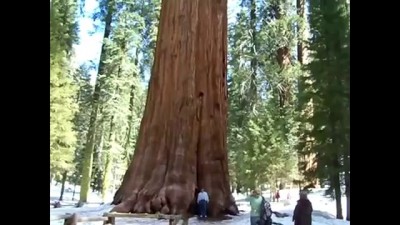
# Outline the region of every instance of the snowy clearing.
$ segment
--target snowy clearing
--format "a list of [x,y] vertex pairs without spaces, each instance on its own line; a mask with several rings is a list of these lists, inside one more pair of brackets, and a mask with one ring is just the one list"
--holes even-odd
[[[322,195],[323,189],[315,190],[308,196],[313,205],[314,210],[313,215],[313,225],[349,225],[350,221],[339,220],[335,219],[335,202],[332,200]],[[100,205],[98,203],[102,201],[96,193],[92,193],[89,198],[89,202],[96,202],[96,204],[88,204],[80,208],[74,208],[72,205],[77,202],[72,200],[72,192],[65,192],[63,204],[72,206],[68,206],[60,208],[50,208],[50,216],[55,215],[62,215],[68,213],[77,213],[82,216],[101,216],[104,212],[108,212],[113,207],[108,204]],[[271,202],[272,210],[287,213],[291,216],[284,218],[280,218],[272,217],[274,222],[282,223],[284,225],[292,225],[291,217],[296,203],[298,190],[296,188],[291,190],[284,190],[280,191],[282,198],[281,202]],[[236,195],[237,204],[242,213],[238,216],[233,216],[231,220],[212,222],[199,221],[195,218],[191,218],[189,221],[189,225],[210,225],[214,224],[235,225],[245,225],[250,224],[249,213],[249,204],[243,200],[245,196],[241,195]],[[138,218],[116,218],[116,225],[168,225],[168,220],[145,219]],[[57,199],[60,192],[60,187],[52,187],[50,194],[50,201],[53,201]],[[84,222],[78,224],[82,225],[101,225],[104,223],[99,221],[100,222]],[[346,209],[345,198],[342,198],[343,212],[345,218],[346,215]],[[51,221],[50,225],[62,225],[64,221],[60,220],[58,221]],[[291,196],[293,196],[291,200],[285,199],[289,191]],[[75,193],[75,198],[79,198],[79,192]],[[107,196],[107,200],[111,199],[112,195]],[[269,193],[264,193],[264,196],[269,196]]]

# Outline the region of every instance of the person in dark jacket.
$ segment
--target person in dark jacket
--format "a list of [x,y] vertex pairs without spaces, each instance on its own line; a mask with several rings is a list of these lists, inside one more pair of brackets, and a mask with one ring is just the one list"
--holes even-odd
[[307,197],[307,192],[305,191],[301,191],[300,194],[300,198],[298,201],[294,211],[293,216],[294,225],[311,225],[312,223],[312,213],[313,209],[311,203]]

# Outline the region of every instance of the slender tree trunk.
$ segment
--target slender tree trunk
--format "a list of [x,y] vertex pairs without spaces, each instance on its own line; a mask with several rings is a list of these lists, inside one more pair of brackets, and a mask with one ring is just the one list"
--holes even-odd
[[[306,42],[308,39],[309,30],[307,24],[305,9],[306,0],[296,0],[297,14],[302,20],[302,23],[298,23],[297,30],[298,35],[297,52],[297,59],[301,65],[306,65],[309,60],[308,54],[308,50],[306,46]],[[316,164],[315,165],[316,158],[316,154],[309,152],[304,153],[299,153],[299,165],[301,165],[300,172],[303,173],[315,170]],[[304,69],[298,81],[298,93],[304,93],[305,85],[310,82],[309,78],[310,74]],[[311,99],[306,102],[302,104],[300,110],[302,110],[304,113],[305,120],[312,117],[313,113],[313,100]],[[305,148],[312,149],[313,141],[310,136],[303,131],[302,135],[302,139],[308,142]],[[307,182],[304,186],[315,185],[319,181],[315,178],[310,176],[306,178]],[[307,128],[304,127],[302,130]]]
[[350,221],[350,173],[346,171],[345,176],[345,182],[346,190],[345,188],[346,200],[346,220],[349,221]]
[[107,152],[105,158],[105,166],[103,176],[101,194],[103,203],[105,201],[107,193],[111,183],[111,179],[112,159],[112,154],[109,152]]
[[[343,160],[344,160],[345,180],[345,186],[346,204],[346,220],[349,221],[350,221],[350,176],[350,135],[349,137],[350,134],[348,133],[345,138],[345,142],[346,144],[344,149],[345,149]],[[348,110],[347,112],[349,113],[349,108],[346,109]],[[351,124],[347,124],[348,127]],[[350,115],[348,114],[347,114],[348,117]]]
[[[288,104],[290,102],[291,96],[290,84],[286,79],[282,79],[283,81],[279,84],[277,88],[278,90],[278,97],[281,115],[282,114],[283,116],[284,112],[284,106]],[[289,46],[283,46],[279,48],[278,49],[276,53],[276,58],[277,62],[280,67],[280,72],[281,72],[287,68],[291,63],[290,57],[290,52],[291,50]],[[271,7],[271,14],[275,16],[274,17],[273,19],[278,20],[283,19],[281,18],[285,16],[282,11],[281,6],[281,2],[279,1],[274,1],[270,7]]]
[[60,194],[59,201],[63,201],[63,196],[65,189],[65,185],[67,178],[67,172],[64,172],[62,175],[62,184]]
[[[135,85],[133,84],[132,83],[130,91],[129,106],[129,110],[128,119],[127,117],[128,124],[126,130],[126,140],[124,146],[126,162],[127,162],[128,168],[131,161],[132,156],[129,152],[129,146],[131,139],[132,132],[132,128],[134,109],[135,89]],[[135,57],[135,66],[138,66],[138,62],[139,52],[140,51],[136,50]],[[139,76],[136,74],[134,74],[134,77]]]
[[74,183],[74,186],[72,196],[72,201],[76,200],[75,199],[76,187],[76,183]]
[[329,184],[333,187],[336,204],[336,218],[339,219],[343,219],[342,204],[341,199],[342,195],[341,186],[340,172],[343,171],[340,169],[342,169],[340,165],[340,153],[341,143],[339,143],[340,137],[338,133],[338,130],[336,126],[336,123],[338,116],[335,112],[333,108],[332,110],[331,108],[329,116],[331,129],[332,143],[332,147],[333,149],[338,152],[334,152],[331,156],[330,154],[331,159],[330,168],[331,172],[330,177],[331,184]]
[[[304,63],[304,57],[303,59],[304,53],[304,42],[305,30],[304,26],[302,26],[298,25],[297,28],[298,37],[297,52],[297,58],[299,62],[303,65]],[[297,15],[304,20],[306,19],[305,14],[305,0],[296,0],[297,11]]]
[[124,145],[125,155],[125,157],[128,168],[131,161],[132,156],[130,153],[129,148],[130,140],[131,142],[132,128],[133,118],[134,108],[133,103],[134,105],[135,90],[135,86],[133,85],[132,84],[130,92],[129,107],[128,123],[126,133],[126,140]]
[[226,138],[227,116],[226,57],[227,51],[227,0],[163,0],[162,5],[154,63],[150,80],[147,100],[133,159],[125,175],[121,186],[115,194],[113,204],[119,204],[111,211],[124,212],[143,212],[152,213],[159,212],[168,214],[187,213],[194,202],[195,187],[204,188],[210,194],[209,215],[214,216],[226,213],[237,214],[238,210],[230,192],[227,159]]
[[106,195],[109,187],[111,183],[111,178],[112,160],[112,154],[111,152],[112,148],[112,144],[115,140],[114,127],[114,117],[112,116],[111,118],[109,135],[108,138],[108,144],[107,149],[105,155],[105,162],[103,176],[101,188],[101,194],[103,202],[105,201]]
[[252,58],[250,62],[251,66],[250,87],[250,99],[251,97],[250,107],[252,107],[255,103],[257,96],[257,73],[258,65],[257,54],[257,50],[259,49],[257,37],[258,36],[257,29],[256,3],[255,0],[251,0],[250,5],[251,3],[250,16],[250,28],[252,32]]
[[236,193],[242,193],[242,190],[241,192],[242,186],[241,184],[238,180],[236,188]]
[[[88,195],[90,190],[90,186],[92,170],[93,158],[93,154],[95,143],[96,125],[100,102],[99,103],[102,83],[102,79],[98,77],[96,82],[92,100],[92,106],[87,137],[87,141],[85,146],[83,163],[81,184],[80,199],[81,203],[87,202]],[[110,6],[108,9],[105,24],[105,30],[103,40],[109,38],[111,31],[111,26],[113,10],[112,11]],[[105,66],[104,62],[106,54],[106,45],[107,44],[103,43],[102,48],[98,71],[98,75],[101,74],[103,75],[105,71]]]
[[[102,158],[104,146],[104,139],[105,133],[104,135],[103,121],[99,121],[98,123],[98,127],[96,128],[96,132],[95,141],[96,141],[93,153],[93,159],[91,181],[92,179],[91,184],[92,192],[95,192],[101,190],[102,186],[103,174],[102,162]],[[100,115],[103,109],[100,109]]]
[[[107,143],[107,148],[105,158],[105,164],[101,188],[101,193],[103,202],[105,201],[106,195],[111,184],[112,174],[111,175],[112,169],[112,165],[113,159],[111,151],[112,151],[112,146],[115,141],[115,130],[114,132],[115,122],[113,114],[110,119],[110,125],[108,138]],[[122,72],[123,58],[121,58],[118,65],[117,78],[118,79],[122,78],[121,77]],[[125,54],[126,47],[126,40],[123,40],[120,47],[121,47],[122,54]],[[121,94],[119,85],[116,85],[116,87],[114,93],[117,94]]]
[[339,219],[343,219],[342,206],[341,200],[342,194],[340,186],[340,178],[339,173],[337,173],[333,175],[332,180],[333,182],[330,184],[333,185],[335,198],[336,206],[336,218]]

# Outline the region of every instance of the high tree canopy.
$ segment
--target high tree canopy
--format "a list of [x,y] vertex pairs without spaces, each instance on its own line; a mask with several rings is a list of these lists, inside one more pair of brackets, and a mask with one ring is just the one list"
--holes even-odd
[[237,214],[238,210],[230,191],[228,171],[226,136],[227,124],[227,86],[226,82],[227,28],[227,0],[164,0],[162,4],[156,49],[146,105],[140,128],[136,149],[132,161],[114,198],[113,204],[118,204],[112,211],[123,212],[151,213],[160,212],[169,214],[186,213],[194,201],[195,188],[205,188],[210,195],[209,214],[215,216],[226,213]]

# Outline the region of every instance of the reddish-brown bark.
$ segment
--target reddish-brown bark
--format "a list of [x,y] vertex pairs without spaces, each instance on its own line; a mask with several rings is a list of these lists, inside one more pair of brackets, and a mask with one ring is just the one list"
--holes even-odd
[[238,211],[230,191],[229,184],[226,141],[227,115],[226,57],[227,51],[227,0],[163,0],[154,63],[150,80],[147,100],[144,114],[141,124],[136,148],[132,162],[125,175],[121,186],[115,195],[113,204],[119,204],[112,210],[119,212],[138,212],[175,214],[188,212],[194,200],[195,187],[204,188],[210,194],[209,215],[214,216],[226,213],[237,214]]

